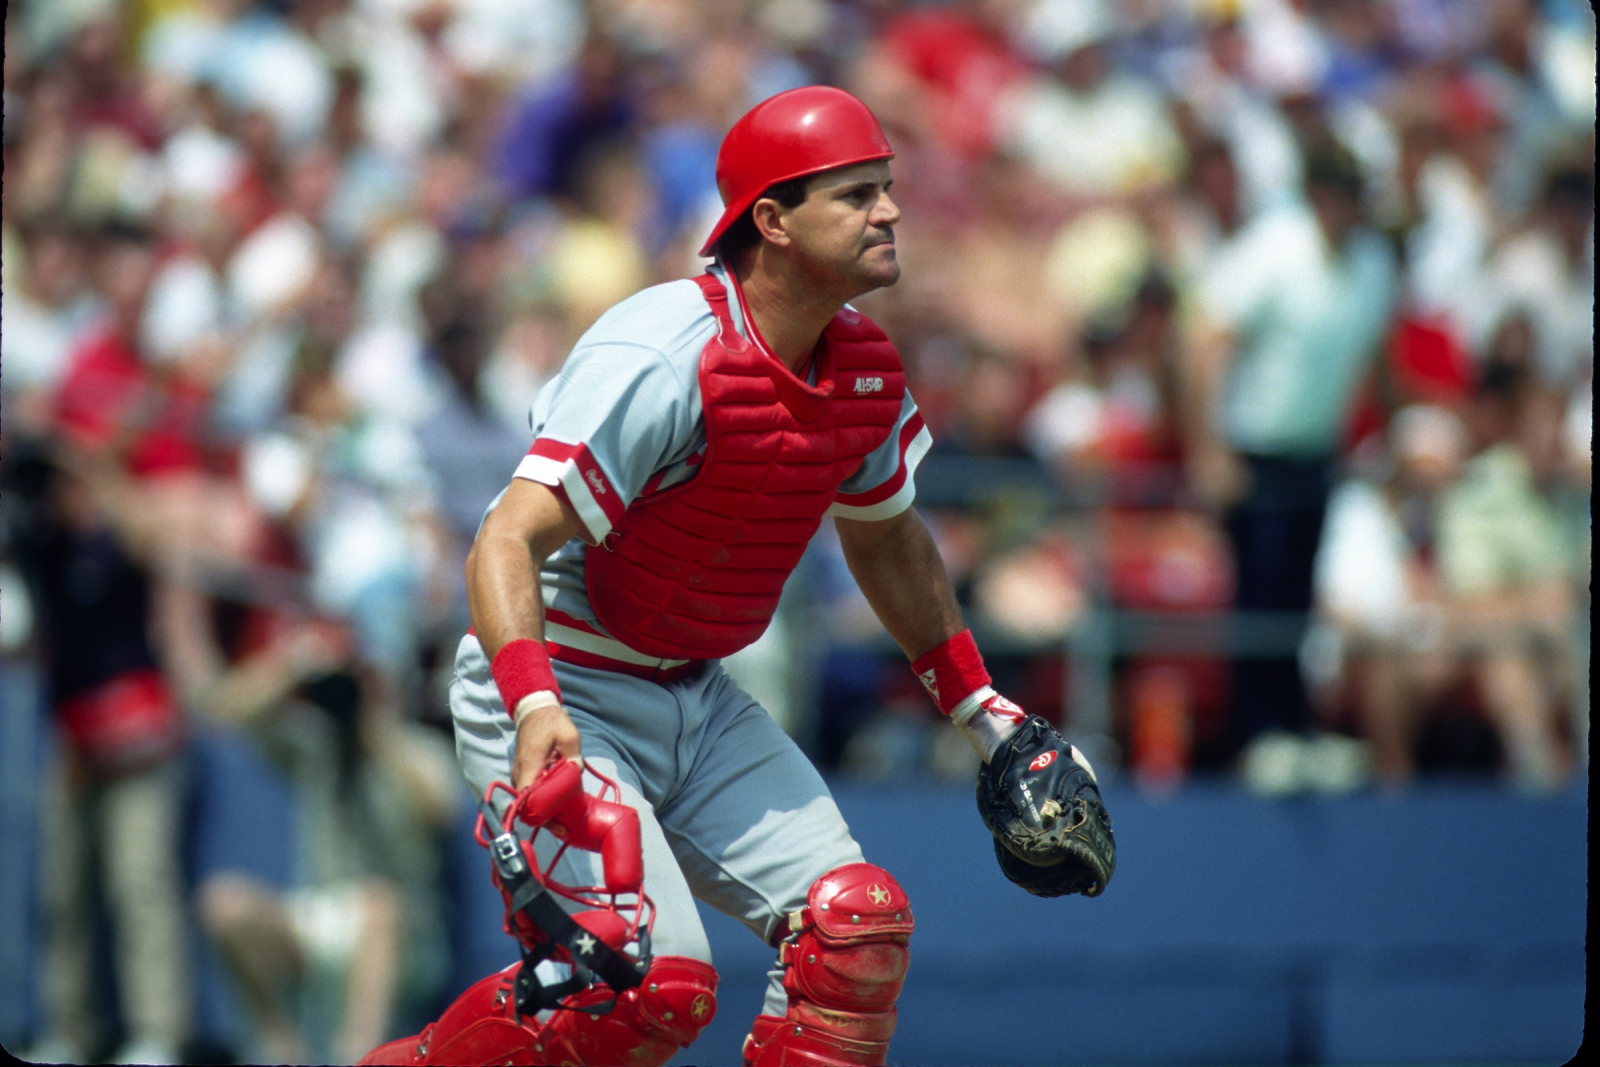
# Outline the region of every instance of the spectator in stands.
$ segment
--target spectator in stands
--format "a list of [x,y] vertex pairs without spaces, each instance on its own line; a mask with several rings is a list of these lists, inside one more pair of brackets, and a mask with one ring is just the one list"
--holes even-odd
[[1181,435],[1176,393],[1177,351],[1174,290],[1161,274],[1151,273],[1118,319],[1091,325],[1083,339],[1084,371],[1053,388],[1030,412],[1026,424],[1028,443],[1036,456],[1054,465],[1066,480],[1126,506],[1170,504],[1178,487],[1174,477],[1181,465]]
[[439,891],[439,834],[458,814],[462,794],[449,747],[435,732],[397,717],[380,686],[361,683],[344,627],[291,609],[249,610],[236,638],[225,645],[213,622],[213,604],[201,589],[190,587],[169,598],[161,618],[165,644],[174,650],[175,674],[194,713],[214,726],[244,729],[289,779],[294,800],[295,845],[290,887],[284,891],[241,871],[213,870],[195,890],[200,923],[223,957],[243,1001],[254,1041],[246,1057],[261,1063],[352,1062],[411,1016],[428,1012],[449,967]]
[[1028,43],[1052,68],[1048,76],[1032,79],[1012,91],[999,106],[999,138],[1003,146],[1068,195],[1085,199],[1135,195],[1173,180],[1183,167],[1183,146],[1173,126],[1166,101],[1145,79],[1118,63],[1111,46],[1117,28],[1115,6],[1105,0],[1060,0],[1035,6],[1025,35]]
[[1170,199],[1158,200],[1152,219],[1153,239],[1159,258],[1181,292],[1186,294],[1199,283],[1210,260],[1220,246],[1232,239],[1247,220],[1242,199],[1238,172],[1227,142],[1210,136],[1201,138],[1192,147],[1184,180],[1171,191]]
[[443,542],[442,559],[435,571],[452,606],[448,616],[457,639],[469,624],[464,587],[458,578],[464,571],[468,551],[489,502],[504,488],[505,472],[530,445],[529,432],[518,433],[493,416],[482,384],[485,338],[485,310],[463,300],[451,284],[436,284],[428,292],[433,355],[448,375],[452,390],[439,409],[418,427],[417,438],[434,485]]
[[1469,443],[1465,425],[1446,408],[1418,405],[1400,410],[1388,426],[1390,466],[1382,481],[1353,478],[1339,485],[1330,501],[1326,528],[1316,563],[1317,608],[1332,626],[1340,679],[1352,693],[1361,732],[1372,744],[1374,770],[1380,782],[1391,787],[1403,785],[1415,772],[1415,747],[1421,718],[1457,677],[1445,596],[1437,571],[1436,549],[1438,501],[1458,477]]
[[1452,632],[1459,647],[1474,660],[1485,706],[1500,735],[1510,777],[1522,788],[1543,792],[1560,787],[1570,775],[1573,757],[1559,711],[1571,697],[1565,660],[1571,646],[1572,596],[1578,561],[1573,538],[1560,519],[1550,492],[1563,473],[1560,403],[1517,369],[1491,364],[1485,371],[1472,407],[1474,436],[1482,448],[1467,465],[1461,480],[1440,498],[1437,537],[1439,570]]
[[157,569],[177,532],[177,510],[201,465],[206,391],[176,368],[153,366],[144,356],[139,330],[155,254],[153,237],[141,227],[113,222],[96,233],[91,271],[99,314],[82,330],[47,407],[49,443],[54,471],[44,521],[34,529],[29,553],[51,663],[51,697],[63,737],[53,790],[46,803],[44,894],[47,910],[45,1051],[64,1059],[105,1053],[100,1014],[92,1007],[92,942],[89,924],[96,876],[108,904],[127,1025],[126,1042],[112,1054],[123,1060],[171,1062],[189,1036],[191,1008],[177,831],[182,798],[182,715],[164,672],[165,651],[149,630],[149,613],[163,583]]
[[578,171],[591,151],[623,135],[633,120],[636,105],[625,92],[623,58],[613,42],[598,33],[588,39],[571,68],[549,83],[532,87],[515,104],[498,149],[498,172],[513,197],[555,196],[573,198],[581,191]]
[[34,437],[45,432],[52,418],[50,402],[83,330],[97,321],[97,301],[87,283],[85,241],[63,226],[43,223],[22,228],[4,247],[4,287],[0,299],[4,329],[0,336],[0,361],[4,367],[7,419],[12,432]]
[[378,718],[349,673],[318,674],[296,687],[306,667],[290,658],[270,691],[297,688],[295,699],[255,703],[252,729],[269,755],[286,767],[295,792],[297,834],[293,884],[283,892],[240,872],[215,871],[195,890],[200,919],[236,979],[259,1043],[252,1056],[265,1063],[350,1062],[426,1013],[449,969],[439,885],[439,833],[453,822],[463,798],[449,745],[426,727]]
[[[437,525],[422,451],[409,427],[370,393],[374,406],[364,413],[347,393],[334,353],[350,343],[352,287],[337,269],[320,271],[292,371],[286,411],[271,430],[253,436],[242,449],[241,466],[246,488],[260,509],[291,532],[310,568],[310,594],[319,612],[350,621],[361,666],[370,673],[383,698],[401,708],[416,699],[417,641],[428,620],[414,604],[437,553]],[[381,392],[381,365],[359,376]]]
[[1562,167],[1551,175],[1527,227],[1509,237],[1484,265],[1471,320],[1481,345],[1485,345],[1510,316],[1526,316],[1531,333],[1532,370],[1545,387],[1559,389],[1582,377],[1593,360],[1594,239],[1593,234],[1594,185],[1592,168]]
[[154,235],[143,227],[112,222],[99,233],[94,244],[92,273],[103,310],[93,327],[86,328],[72,354],[55,399],[54,424],[77,451],[116,460],[128,473],[149,480],[192,472],[202,465],[201,439],[208,399],[205,387],[184,374],[181,367],[156,366],[144,351],[140,331],[156,257]]
[[[163,671],[159,644],[149,630],[153,593],[147,562],[156,554],[152,531],[128,522],[84,460],[49,463],[43,510],[16,547],[33,584],[50,670],[50,691],[61,740],[42,806],[42,899],[45,911],[42,994],[46,1029],[26,1058],[46,1062],[179,1063],[190,1031],[192,1008],[179,837],[183,793],[181,712]],[[107,1057],[106,1012],[95,996],[96,898],[109,909],[111,951],[125,1027],[124,1041]]]
[[[1348,151],[1323,143],[1307,158],[1306,201],[1261,215],[1218,254],[1199,298],[1200,333],[1185,362],[1186,458],[1197,493],[1226,510],[1237,576],[1236,607],[1245,610],[1309,611],[1312,603],[1312,570],[1323,522],[1330,477],[1352,398],[1387,332],[1398,276],[1390,247],[1365,224],[1363,175]],[[1247,743],[1266,730],[1304,731],[1310,724],[1307,698],[1295,658],[1236,659],[1234,670],[1234,725],[1239,743]]]
[[[1030,444],[1042,458],[1049,460],[1065,483],[1096,504],[1092,512],[1097,541],[1092,550],[1103,564],[1106,594],[1113,608],[1149,611],[1216,611],[1227,607],[1232,585],[1227,547],[1219,525],[1211,515],[1183,506],[1181,417],[1177,393],[1178,337],[1174,291],[1160,274],[1149,275],[1120,321],[1092,328],[1084,340],[1085,374],[1055,387],[1033,410],[1028,421]],[[1121,717],[1129,764],[1141,781],[1161,791],[1180,782],[1196,749],[1208,756],[1227,741],[1220,699],[1225,690],[1225,664],[1213,657],[1130,656],[1120,672],[1120,688],[1128,694]]]

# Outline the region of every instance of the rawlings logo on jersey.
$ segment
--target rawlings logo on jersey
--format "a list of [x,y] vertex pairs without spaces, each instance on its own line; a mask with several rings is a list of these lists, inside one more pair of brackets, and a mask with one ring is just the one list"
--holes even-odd
[[1039,771],[1044,769],[1053,763],[1057,755],[1056,751],[1051,750],[1043,752],[1039,755],[1029,764],[1029,771]]
[[597,470],[592,468],[584,472],[585,478],[596,494],[603,495],[607,492],[606,486],[602,474]]
[[883,391],[885,380],[881,377],[858,377],[855,383],[854,392],[858,395]]

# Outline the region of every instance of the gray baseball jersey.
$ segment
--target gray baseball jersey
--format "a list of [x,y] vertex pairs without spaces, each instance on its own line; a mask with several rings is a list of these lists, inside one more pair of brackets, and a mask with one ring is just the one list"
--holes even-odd
[[[604,632],[588,602],[583,569],[588,548],[601,543],[632,501],[692,478],[707,448],[698,383],[700,354],[718,326],[698,285],[686,279],[650,288],[613,307],[581,338],[558,377],[542,389],[531,414],[536,441],[514,475],[550,486],[566,498],[584,523],[584,534],[552,554],[540,574],[549,642],[584,653],[583,663],[554,660],[564,702],[580,734],[584,756],[617,780],[644,824],[645,891],[657,903],[656,950],[709,960],[709,951],[692,898],[697,897],[740,920],[770,943],[781,933],[786,915],[801,906],[812,883],[831,869],[863,859],[824,782],[797,747],[714,660],[698,664],[645,657]],[[495,778],[509,781],[515,734],[478,639],[470,634],[460,644],[450,696],[462,771],[480,797]],[[932,442],[908,393],[892,433],[841,486],[829,514],[866,520],[890,518],[912,505],[915,469]],[[766,351],[735,282],[716,264],[710,270],[730,291],[729,311],[741,333]],[[572,850],[557,875],[572,884],[596,884],[596,855]],[[786,1008],[781,966],[771,972],[765,1012],[781,1016]]]
[[[707,447],[697,375],[701,353],[717,329],[715,317],[697,285],[689,279],[648,288],[612,308],[579,340],[559,375],[541,390],[530,415],[536,440],[514,475],[544,484],[564,495],[585,525],[584,540],[572,540],[549,558],[541,575],[549,639],[560,644],[633,664],[669,667],[681,662],[642,657],[605,634],[587,600],[583,568],[588,547],[600,544],[632,501],[683,482],[694,475]],[[842,486],[828,514],[860,520],[888,519],[909,507],[914,499],[914,472],[932,442],[908,391],[896,425],[885,441]],[[766,352],[765,344],[749,323],[742,290],[720,265],[712,265],[710,272],[730,290],[729,310],[738,329]]]

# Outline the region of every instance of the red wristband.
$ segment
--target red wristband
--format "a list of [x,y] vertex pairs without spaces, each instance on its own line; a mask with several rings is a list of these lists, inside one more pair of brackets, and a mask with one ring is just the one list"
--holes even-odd
[[990,684],[991,680],[969,630],[963,630],[912,663],[912,667],[942,712],[947,715],[964,699],[981,688]]
[[549,655],[542,643],[529,638],[520,638],[507,643],[495,656],[491,664],[491,672],[508,713],[514,716],[518,703],[532,692],[551,691],[560,699],[560,692]]

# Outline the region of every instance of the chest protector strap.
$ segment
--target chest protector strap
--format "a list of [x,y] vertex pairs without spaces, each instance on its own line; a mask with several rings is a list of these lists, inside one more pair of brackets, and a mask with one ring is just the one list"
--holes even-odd
[[756,640],[768,626],[784,584],[842,484],[891,433],[901,410],[905,381],[897,352],[878,325],[848,307],[826,326],[815,353],[817,385],[808,384],[739,333],[730,318],[727,291],[709,274],[696,278],[720,326],[702,352],[698,373],[707,443],[704,462],[691,480],[633,501],[603,547],[588,552],[585,568],[590,601],[603,627],[629,647],[653,658],[700,659],[724,657]]

